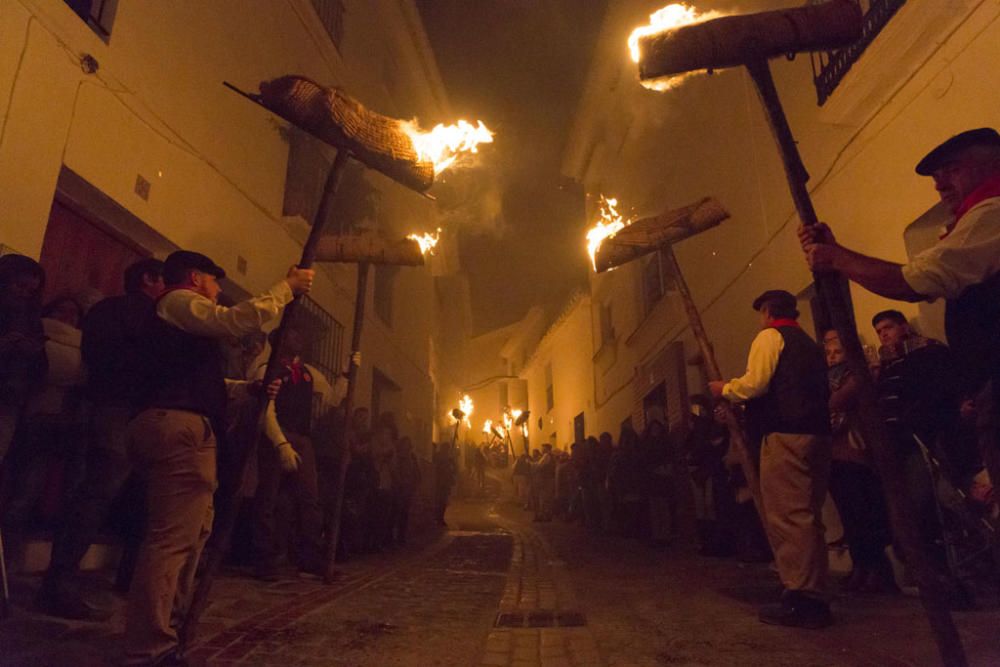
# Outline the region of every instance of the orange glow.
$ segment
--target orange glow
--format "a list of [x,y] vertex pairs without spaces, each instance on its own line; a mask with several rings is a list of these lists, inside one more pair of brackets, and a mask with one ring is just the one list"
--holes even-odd
[[618,203],[617,199],[607,199],[602,194],[600,209],[600,219],[586,234],[588,252],[596,272],[596,254],[603,241],[625,228],[632,221],[623,218],[618,212],[617,207]]
[[492,430],[493,424],[492,420],[488,419],[484,421],[483,429],[483,433],[490,434]]
[[422,255],[429,255],[427,254],[433,255],[440,237],[441,229],[439,228],[435,233],[413,234],[408,235],[407,238],[416,241],[420,247]]
[[[716,11],[710,11],[701,13],[694,8],[683,3],[674,3],[664,7],[650,15],[650,23],[633,30],[628,39],[628,46],[633,62],[638,63],[640,59],[639,44],[640,38],[665,32],[687,25],[698,23],[724,16],[724,14]],[[641,82],[644,87],[658,91],[665,91],[675,87],[689,77],[698,72],[692,72],[670,77],[665,77]]]
[[466,426],[471,427],[470,417],[473,413],[474,407],[473,401],[470,396],[467,394],[462,397],[459,403],[459,408],[464,414],[464,422]]
[[447,126],[439,124],[429,131],[421,131],[415,121],[401,121],[401,128],[410,138],[420,160],[433,162],[435,174],[439,174],[457,162],[460,158],[478,152],[478,144],[493,143],[493,133],[479,120],[475,125],[460,119],[457,123]]

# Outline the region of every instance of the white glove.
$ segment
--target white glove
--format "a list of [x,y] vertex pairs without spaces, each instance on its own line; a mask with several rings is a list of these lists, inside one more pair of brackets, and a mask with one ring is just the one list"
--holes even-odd
[[287,472],[293,472],[297,470],[301,462],[301,458],[289,442],[282,442],[277,447],[277,451],[282,469]]

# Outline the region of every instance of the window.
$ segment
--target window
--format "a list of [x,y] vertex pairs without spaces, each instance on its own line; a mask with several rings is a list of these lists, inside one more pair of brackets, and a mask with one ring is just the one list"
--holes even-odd
[[[862,35],[858,41],[836,51],[812,54],[812,64],[819,105],[823,105],[829,98],[852,66],[903,5],[907,0],[856,0],[861,6],[863,13]],[[817,4],[819,0],[811,0],[811,4]]]
[[499,385],[499,409],[502,413],[504,409],[509,406],[509,386],[507,382],[501,382]]
[[660,257],[659,253],[655,253],[646,263],[643,269],[642,277],[643,310],[644,316],[649,314],[662,297],[664,293],[663,287]]
[[64,0],[69,7],[95,32],[106,41],[110,38],[111,30],[117,6],[117,0]]
[[613,324],[612,302],[607,302],[600,305],[599,319],[602,348],[606,344],[612,343],[615,338],[615,330]]
[[391,327],[393,323],[393,304],[394,282],[398,267],[387,265],[376,265],[374,269],[375,273],[374,290],[374,303],[376,314],[383,323]]
[[344,4],[342,0],[311,0],[312,4],[335,47],[340,51],[343,38],[345,9]]
[[586,439],[585,418],[585,413],[581,412],[575,417],[573,422],[574,442],[581,443]]
[[554,406],[554,392],[552,366],[550,362],[545,368],[546,396],[546,402],[547,412],[550,412]]

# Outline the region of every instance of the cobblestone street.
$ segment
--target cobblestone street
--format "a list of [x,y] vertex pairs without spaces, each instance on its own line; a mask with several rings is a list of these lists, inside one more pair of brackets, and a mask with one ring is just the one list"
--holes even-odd
[[[416,544],[406,550],[346,563],[340,580],[333,586],[290,577],[270,585],[232,574],[223,579],[204,622],[195,656],[214,666],[431,666],[554,667],[696,665],[855,666],[937,665],[935,649],[915,599],[859,598],[837,602],[838,624],[826,631],[789,630],[759,624],[753,607],[777,593],[777,580],[765,566],[741,566],[730,560],[701,560],[685,544],[654,552],[635,542],[589,535],[582,527],[559,522],[534,524],[527,513],[508,502],[492,497],[457,501],[448,512],[449,531],[425,530]],[[119,613],[109,625],[63,623],[26,611],[22,604],[0,630],[0,666],[100,667],[117,663],[121,623],[121,600],[115,602]],[[1000,654],[993,635],[999,616],[995,610],[957,614],[974,666],[1000,665]],[[19,594],[27,598],[33,581],[19,581]]]

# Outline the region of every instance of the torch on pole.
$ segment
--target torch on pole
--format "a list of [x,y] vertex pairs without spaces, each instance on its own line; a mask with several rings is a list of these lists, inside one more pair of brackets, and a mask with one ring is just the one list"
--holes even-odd
[[[667,211],[659,215],[630,222],[619,217],[611,220],[612,225],[605,228],[619,230],[600,241],[594,249],[593,262],[596,270],[602,272],[621,265],[649,253],[659,251],[670,269],[683,302],[688,320],[703,359],[709,380],[723,380],[712,344],[704,327],[701,316],[673,250],[674,244],[715,227],[730,217],[728,212],[715,198],[707,197],[691,205]],[[727,401],[720,404],[724,416],[731,443],[740,458],[741,467],[756,507],[763,521],[757,458],[751,451],[745,431],[732,406]]]
[[[317,257],[339,182],[349,159],[353,158],[366,167],[379,172],[422,195],[433,185],[439,159],[456,159],[455,152],[434,143],[434,138],[417,130],[414,124],[385,116],[369,110],[338,88],[326,88],[307,78],[299,76],[285,76],[259,84],[260,94],[248,93],[227,82],[225,86],[337,150],[336,156],[327,174],[324,190],[298,264],[299,268],[310,268]],[[247,463],[261,435],[258,425],[269,399],[264,398],[258,407],[258,418],[249,423],[253,433],[245,433],[233,443],[233,454],[220,469],[220,480],[225,480],[216,495],[218,511],[202,574],[178,633],[181,655],[193,641],[198,621],[206,607],[214,579],[228,550],[239,507],[239,494]],[[369,261],[413,265],[413,250],[419,246],[417,240],[391,247],[364,237],[324,244],[323,260],[358,262],[359,311],[362,316]],[[264,383],[267,387],[280,373],[278,357],[285,334],[294,318],[299,301],[295,300],[285,307],[266,368]],[[492,142],[492,134],[480,123],[478,127],[469,126],[458,129],[468,140],[461,150],[475,152],[477,144]],[[362,318],[356,311],[354,350],[359,348]],[[348,396],[352,394],[357,369],[351,364]],[[344,424],[345,448],[350,436],[351,421],[347,415]],[[346,232],[345,222],[341,219],[338,226],[341,234]]]
[[[637,58],[642,81],[653,81],[701,70],[711,71],[727,67],[745,66],[757,89],[782,161],[790,193],[801,223],[807,227],[818,223],[807,185],[809,178],[783,109],[767,60],[804,51],[828,51],[846,46],[862,36],[862,17],[859,5],[851,0],[833,0],[815,5],[740,16],[731,16],[681,26],[639,37]],[[863,435],[870,446],[882,480],[894,531],[918,583],[922,603],[938,647],[941,660],[948,667],[964,667],[968,662],[961,639],[947,606],[946,593],[917,530],[914,512],[900,467],[878,405],[877,394],[868,370],[840,275],[819,272],[813,276],[823,308],[836,329],[847,356],[849,367],[860,382],[859,413]]]

